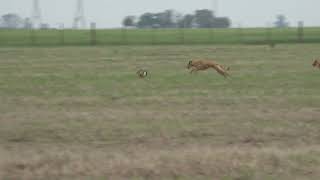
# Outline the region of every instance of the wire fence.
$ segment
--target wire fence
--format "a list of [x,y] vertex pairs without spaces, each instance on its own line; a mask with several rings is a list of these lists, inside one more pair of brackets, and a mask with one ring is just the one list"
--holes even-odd
[[202,44],[266,44],[289,43],[320,43],[320,28],[306,28],[302,27],[292,28],[246,28],[210,29],[187,29],[183,28],[179,29],[107,29],[95,29],[96,25],[92,22],[90,30],[54,29],[56,30],[12,30],[0,29],[0,46],[54,46],[81,45],[85,46],[106,45],[164,45],[179,44],[183,45]]

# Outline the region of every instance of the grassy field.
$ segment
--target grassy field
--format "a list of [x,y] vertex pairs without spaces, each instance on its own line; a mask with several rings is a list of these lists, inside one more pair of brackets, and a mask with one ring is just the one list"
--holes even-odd
[[[227,180],[320,180],[320,85],[319,81],[320,71],[315,69],[311,65],[313,58],[320,57],[319,44],[293,45],[278,45],[272,49],[267,46],[222,45],[192,46],[123,46],[89,47],[35,48],[0,48],[0,179],[7,180],[22,179],[26,180],[47,179],[69,180],[74,179],[86,180],[119,179],[159,179],[204,180],[208,179]],[[191,75],[185,67],[190,58],[212,58],[225,65],[230,66],[232,78],[225,79],[212,70]],[[138,79],[135,73],[139,68],[147,68],[150,74],[147,79]]]
[[38,30],[34,31],[28,30],[0,30],[0,46],[4,47],[13,46],[48,46],[71,45],[89,45],[93,44],[98,45],[170,45],[177,45],[212,44],[267,44],[272,42],[277,43],[293,43],[300,42],[311,43],[320,42],[320,28],[311,28],[304,28],[300,41],[297,28],[274,28],[270,29],[262,28],[240,28],[218,29],[126,29],[118,29],[98,30],[97,29],[93,36],[90,30]]

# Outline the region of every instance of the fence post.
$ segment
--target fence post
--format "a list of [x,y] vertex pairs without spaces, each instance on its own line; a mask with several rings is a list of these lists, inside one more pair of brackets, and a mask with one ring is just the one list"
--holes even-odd
[[267,27],[266,30],[266,44],[269,44],[270,47],[274,47],[275,44],[274,43],[272,37],[272,27]]
[[180,42],[181,44],[185,44],[185,34],[184,29],[185,29],[183,26],[182,28],[178,28],[180,32]]
[[298,42],[303,42],[304,40],[304,25],[303,21],[299,21],[298,24],[298,33],[297,34],[298,38]]
[[90,27],[91,41],[91,45],[96,45],[97,41],[96,40],[96,23],[92,22],[91,24],[90,22]]
[[36,30],[32,28],[30,31],[30,35],[31,45],[35,45],[36,43],[36,33],[35,32]]
[[238,38],[240,44],[244,43],[243,42],[243,30],[240,24],[237,29],[238,29],[238,36],[239,40]]
[[61,24],[60,27],[60,34],[59,32],[60,36],[60,44],[63,45],[64,45],[65,41],[64,32],[64,24]]
[[215,29],[216,28],[212,27],[210,29],[210,44],[214,44],[215,38]]
[[152,43],[151,41],[152,45],[155,45],[156,43],[156,28],[152,28],[150,29],[151,31],[151,37]]
[[119,44],[127,45],[128,44],[127,37],[127,30],[124,26],[121,30],[122,40],[123,41]]

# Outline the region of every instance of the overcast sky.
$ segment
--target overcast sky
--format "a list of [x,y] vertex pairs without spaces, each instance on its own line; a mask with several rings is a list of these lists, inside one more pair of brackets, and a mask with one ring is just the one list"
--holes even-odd
[[[291,25],[296,26],[298,21],[304,21],[305,26],[320,26],[320,0],[218,0],[218,3],[213,3],[214,0],[84,0],[85,14],[87,22],[96,22],[98,28],[104,28],[119,27],[123,18],[127,15],[140,15],[145,12],[157,12],[169,9],[173,9],[183,13],[191,13],[197,9],[216,9],[218,16],[228,16],[231,20],[234,27],[240,26],[247,27],[262,27],[275,21],[276,14],[285,14]],[[41,8],[42,21],[48,23],[52,26],[57,26],[58,23],[64,23],[66,27],[71,27],[72,22],[76,9],[76,0],[39,0]],[[30,17],[32,10],[32,0],[0,0],[0,15],[11,12],[16,13],[23,17]]]

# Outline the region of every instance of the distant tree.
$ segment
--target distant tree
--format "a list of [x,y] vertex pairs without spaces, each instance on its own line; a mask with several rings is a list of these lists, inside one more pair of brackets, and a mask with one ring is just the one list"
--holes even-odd
[[139,17],[139,21],[137,22],[137,26],[141,28],[153,28],[157,27],[166,28],[172,28],[177,27],[177,24],[179,20],[180,14],[172,10],[165,10],[165,11],[157,13],[145,13]]
[[1,26],[5,28],[14,29],[21,28],[23,24],[23,20],[18,15],[13,13],[11,13],[3,15],[1,19],[2,19],[2,24]]
[[[228,17],[215,17],[213,11],[206,9],[201,9],[203,10],[198,10],[193,14],[182,15],[174,10],[166,10],[162,12],[156,13],[150,13],[150,12],[142,14],[138,19],[137,23],[133,23],[139,28],[174,28],[178,27],[183,28],[210,28],[214,27],[221,28],[225,28],[230,27],[231,23]],[[133,24],[131,19],[129,15],[123,21],[123,25]]]
[[278,14],[277,19],[274,24],[276,27],[281,28],[288,27],[289,25],[289,23],[287,21],[285,16],[283,15],[279,15]]
[[123,21],[122,23],[124,27],[132,27],[136,25],[135,20],[136,19],[135,16],[126,16]]
[[50,25],[46,23],[41,23],[40,25],[40,29],[50,29]]
[[163,12],[158,13],[155,15],[158,20],[160,27],[165,28],[172,28],[177,27],[177,25],[178,19],[180,15],[173,10],[166,10]]
[[141,15],[137,24],[138,27],[141,28],[150,28],[159,26],[159,22],[156,15],[152,13],[143,13],[145,14]]
[[185,15],[182,19],[179,20],[178,25],[180,28],[192,28],[194,26],[195,22],[194,23],[195,17],[196,16],[189,14]]
[[212,27],[217,28],[226,28],[230,27],[231,23],[229,19],[230,18],[224,17],[215,17],[212,24]]
[[171,18],[171,22],[173,23],[175,28],[179,27],[178,26],[179,21],[183,18],[183,14],[179,12],[172,10],[171,9],[172,13],[172,16],[169,18]]
[[25,18],[23,21],[23,28],[26,29],[32,29],[32,22],[30,18]]
[[195,21],[198,27],[201,28],[208,28],[212,27],[213,22],[214,20],[214,16],[212,11],[207,9],[203,9],[201,10],[197,10],[195,13]]

